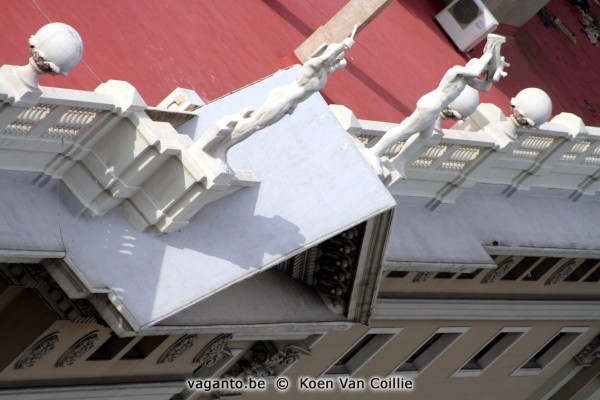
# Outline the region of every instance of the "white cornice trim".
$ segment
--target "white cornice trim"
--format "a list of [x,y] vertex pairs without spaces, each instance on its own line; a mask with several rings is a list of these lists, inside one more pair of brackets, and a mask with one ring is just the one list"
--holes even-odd
[[478,269],[492,269],[496,268],[496,265],[490,257],[490,263],[451,263],[437,262],[403,261],[385,260],[383,263],[383,271],[404,271],[435,272],[472,272]]
[[545,257],[574,258],[600,258],[600,249],[577,249],[555,248],[531,247],[521,247],[499,246],[491,246],[483,246],[488,253],[495,255],[517,255],[522,256]]
[[497,300],[450,300],[446,299],[436,300],[401,299],[378,299],[374,311],[373,320],[429,320],[433,319],[444,320],[600,320],[600,301],[567,301]]

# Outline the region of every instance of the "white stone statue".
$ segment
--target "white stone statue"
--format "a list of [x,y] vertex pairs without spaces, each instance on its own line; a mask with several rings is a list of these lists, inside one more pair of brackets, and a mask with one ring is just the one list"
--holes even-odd
[[246,139],[254,133],[277,122],[288,114],[292,114],[300,102],[304,101],[313,94],[323,89],[327,82],[327,75],[332,72],[347,65],[344,55],[344,51],[352,47],[354,43],[354,31],[351,36],[338,43],[323,45],[306,61],[300,70],[294,82],[288,85],[272,90],[263,104],[257,111],[253,112],[249,109],[242,110],[238,115],[236,123],[230,124],[230,129],[225,131],[221,130],[206,132],[199,140],[196,145],[205,152],[227,164],[226,155],[229,148]]
[[[425,95],[418,100],[415,111],[397,126],[389,130],[373,147],[366,150],[366,154],[371,164],[384,181],[392,182],[405,177],[404,168],[407,161],[425,146],[442,135],[442,131],[436,128],[436,122],[439,128],[439,118],[457,117],[464,118],[474,111],[478,101],[478,97],[473,101],[472,90],[464,90],[469,86],[478,90],[489,91],[493,82],[497,82],[506,75],[504,68],[509,66],[500,54],[500,45],[505,42],[505,38],[501,36],[490,34],[482,56],[478,58],[471,59],[465,66],[455,66],[448,70],[435,90]],[[392,147],[404,140],[406,140],[399,154],[391,160],[384,156]],[[452,109],[454,100],[463,108],[462,112]],[[477,78],[487,70],[486,78],[482,80]],[[459,97],[463,92],[468,99],[459,101]]]
[[31,56],[28,65],[20,66],[5,65],[0,70],[0,81],[8,87],[14,101],[35,101],[41,93],[38,84],[39,75],[47,73],[54,75],[60,74],[66,76],[70,70],[76,66],[82,58],[83,46],[81,38],[75,29],[65,24],[56,22],[45,25],[29,38]]

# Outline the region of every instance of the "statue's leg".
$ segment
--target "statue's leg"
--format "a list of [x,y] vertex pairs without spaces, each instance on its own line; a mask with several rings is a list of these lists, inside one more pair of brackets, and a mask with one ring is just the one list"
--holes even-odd
[[390,165],[396,170],[400,177],[401,180],[406,178],[405,172],[406,164],[422,151],[423,148],[428,145],[433,136],[434,130],[432,126],[425,130],[411,136],[404,144],[400,152],[387,163],[388,169]]
[[372,147],[367,150],[376,157],[381,157],[391,150],[392,147],[407,139],[419,131],[415,127],[415,114],[414,114],[404,120],[397,126],[387,131],[379,141]]

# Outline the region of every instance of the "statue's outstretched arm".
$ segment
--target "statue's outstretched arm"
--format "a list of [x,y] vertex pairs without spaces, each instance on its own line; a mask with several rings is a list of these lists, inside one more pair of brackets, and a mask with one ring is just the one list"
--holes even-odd
[[320,67],[324,65],[328,65],[335,61],[338,56],[346,50],[352,47],[354,43],[353,38],[349,37],[344,39],[341,43],[333,43],[328,45],[324,52],[320,55],[312,58],[308,60],[312,65],[316,67]]
[[449,72],[453,73],[456,76],[461,76],[469,78],[474,78],[479,76],[487,69],[488,65],[494,55],[490,52],[486,52],[479,58],[474,58],[469,61],[465,66],[456,66],[451,68]]
[[[498,35],[489,34],[487,42],[485,46],[483,55],[479,58],[471,59],[464,67],[458,66],[452,68],[448,73],[455,76],[462,76],[468,78],[474,78],[469,84],[476,89],[487,91],[490,89],[492,82],[497,82],[508,74],[503,69],[511,65],[506,62],[504,57],[500,55],[501,45],[507,40],[503,37]],[[475,79],[487,70],[487,74],[484,80]]]

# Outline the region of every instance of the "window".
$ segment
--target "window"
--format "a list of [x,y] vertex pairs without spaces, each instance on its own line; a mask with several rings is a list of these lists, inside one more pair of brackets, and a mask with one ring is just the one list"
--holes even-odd
[[456,273],[442,272],[438,272],[434,277],[434,279],[451,279],[455,274]]
[[523,280],[530,281],[537,281],[553,267],[561,258],[548,257],[543,260],[524,277]]
[[405,375],[413,375],[421,372],[444,352],[461,334],[465,332],[468,328],[440,328],[414,352],[398,367],[393,372]]
[[596,282],[600,281],[600,266],[599,266],[592,273],[585,278],[584,282]]
[[495,361],[498,357],[504,353],[526,332],[531,328],[515,327],[517,328],[510,327],[503,329],[489,342],[482,348],[468,361],[457,371],[451,377],[474,377],[478,376]]
[[365,364],[398,333],[401,329],[391,328],[375,328],[370,330],[363,336],[347,351],[325,372],[325,375],[352,375]]
[[147,336],[138,341],[126,354],[121,357],[122,360],[135,359],[144,359],[162,343],[168,336]]
[[521,276],[534,264],[541,258],[537,257],[524,257],[520,262],[504,275],[501,279],[504,280],[517,280]]
[[565,279],[565,281],[575,282],[580,280],[598,264],[598,259],[588,259],[585,261],[569,275]]
[[572,344],[583,332],[587,331],[588,328],[584,327],[567,327],[569,328],[564,328],[553,337],[540,349],[518,369],[511,375],[536,375],[539,373]]
[[387,277],[394,278],[403,278],[409,273],[406,271],[392,271],[387,274]]
[[113,334],[109,339],[100,346],[87,360],[93,361],[110,360],[112,359],[135,338],[131,337],[127,338],[121,338]]
[[483,270],[481,269],[476,269],[475,271],[471,272],[460,273],[457,277],[457,279],[473,279]]

